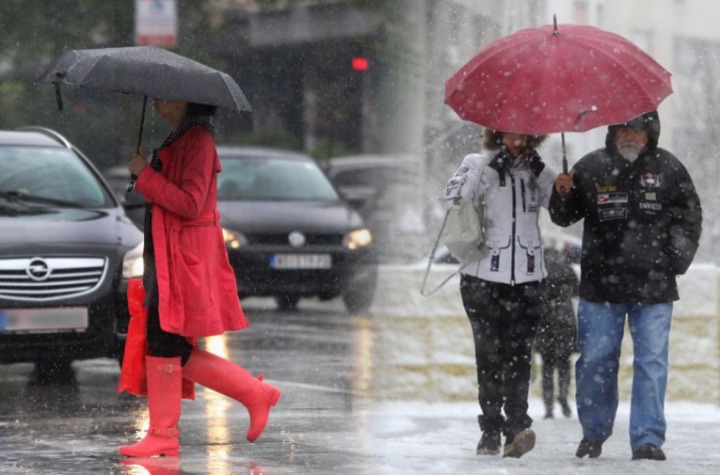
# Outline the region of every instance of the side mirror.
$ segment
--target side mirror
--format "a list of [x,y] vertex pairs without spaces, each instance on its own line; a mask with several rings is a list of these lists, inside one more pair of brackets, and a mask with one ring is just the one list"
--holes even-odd
[[367,201],[365,198],[361,197],[346,197],[346,200],[349,205],[354,209],[360,211],[366,205]]

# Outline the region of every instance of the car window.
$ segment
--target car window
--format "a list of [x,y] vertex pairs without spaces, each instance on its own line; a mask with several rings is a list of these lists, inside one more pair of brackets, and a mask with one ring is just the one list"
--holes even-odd
[[361,186],[365,187],[370,186],[377,186],[377,184],[385,181],[384,175],[387,171],[384,167],[382,168],[371,168],[355,169],[339,172],[334,176],[333,181],[340,187]]
[[90,170],[74,153],[67,149],[24,146],[2,146],[0,150],[0,192],[17,193],[66,202],[79,207],[100,208],[113,206],[112,200]]
[[314,162],[308,161],[268,157],[221,157],[223,171],[218,176],[218,200],[223,201],[243,200],[248,201],[280,201],[284,200],[301,201],[335,201],[339,200],[337,193],[326,177]]

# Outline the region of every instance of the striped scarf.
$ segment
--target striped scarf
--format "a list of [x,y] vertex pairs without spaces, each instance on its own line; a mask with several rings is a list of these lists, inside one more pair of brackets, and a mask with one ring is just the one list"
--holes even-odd
[[169,134],[158,148],[154,149],[150,165],[152,169],[159,172],[162,168],[162,163],[159,157],[159,150],[165,149],[174,141],[180,137],[194,126],[199,125],[203,127],[214,137],[215,128],[211,123],[211,116],[199,115],[190,115],[185,118],[178,127]]

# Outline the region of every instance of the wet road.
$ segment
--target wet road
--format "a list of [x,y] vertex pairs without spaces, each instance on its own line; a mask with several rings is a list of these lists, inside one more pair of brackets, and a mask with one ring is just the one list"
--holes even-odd
[[411,398],[393,402],[377,400],[375,381],[382,379],[396,385],[410,384],[396,374],[382,374],[378,358],[383,358],[379,342],[385,337],[379,318],[346,316],[340,303],[301,302],[301,312],[277,312],[272,301],[256,299],[243,302],[252,326],[245,331],[203,341],[205,347],[240,364],[255,374],[263,373],[284,392],[271,416],[269,427],[255,444],[244,439],[248,426],[247,412],[239,403],[198,387],[196,401],[184,401],[180,425],[181,453],[178,458],[126,459],[117,454],[118,446],[136,441],[148,423],[145,399],[116,394],[120,371],[115,361],[104,359],[74,363],[75,383],[56,386],[39,385],[32,382],[32,365],[0,365],[0,475],[110,474],[139,475],[224,475],[336,474],[385,475],[414,474],[603,475],[633,473],[714,475],[719,473],[720,406],[685,403],[668,404],[667,462],[630,462],[628,432],[629,401],[622,401],[614,435],[605,445],[601,459],[576,459],[573,454],[582,434],[577,419],[542,420],[543,406],[538,397],[530,400],[530,412],[539,439],[535,450],[519,460],[474,455],[478,438],[477,403],[471,400],[430,403]]
[[202,341],[205,348],[241,364],[254,374],[262,373],[283,390],[283,396],[271,415],[269,426],[257,442],[250,444],[245,438],[248,422],[247,412],[239,403],[198,386],[196,401],[184,401],[181,422],[181,456],[160,460],[125,460],[116,453],[119,446],[135,440],[148,422],[145,399],[116,393],[119,377],[119,367],[114,360],[100,359],[74,363],[75,382],[61,385],[34,384],[31,364],[0,365],[0,474],[203,474],[352,473],[361,468],[366,457],[357,451],[357,431],[363,431],[362,410],[368,378],[366,361],[372,323],[368,317],[345,315],[339,302],[324,303],[302,302],[300,312],[279,312],[270,300],[250,299],[244,304],[252,327],[244,331]]

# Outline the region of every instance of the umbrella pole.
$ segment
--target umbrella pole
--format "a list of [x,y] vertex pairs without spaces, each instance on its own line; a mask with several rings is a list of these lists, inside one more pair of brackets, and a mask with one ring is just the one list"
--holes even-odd
[[562,148],[562,152],[563,158],[562,163],[563,173],[566,174],[568,173],[568,165],[566,155],[566,150],[565,137],[564,133],[565,132],[561,133]]
[[[136,151],[139,153],[142,142],[142,138],[144,125],[145,115],[147,103],[147,96],[144,96],[143,102],[143,106],[141,116],[141,120],[140,124],[138,142]],[[137,176],[131,173],[131,181],[127,188],[127,193],[129,193],[133,190]]]

